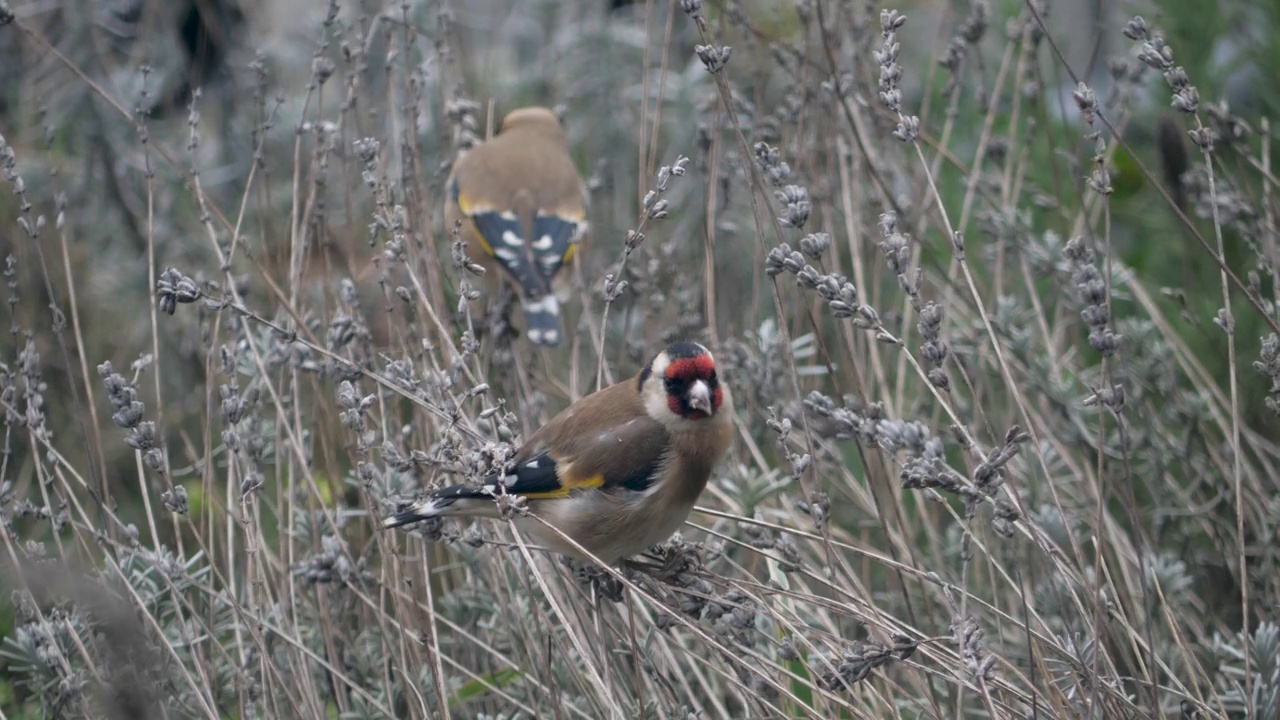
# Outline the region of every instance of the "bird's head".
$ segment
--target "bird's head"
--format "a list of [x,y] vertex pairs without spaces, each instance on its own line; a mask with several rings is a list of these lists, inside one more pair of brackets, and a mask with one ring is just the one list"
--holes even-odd
[[544,107],[531,106],[513,110],[504,117],[499,132],[504,133],[518,128],[562,135],[563,129],[559,116],[552,110]]
[[659,353],[645,368],[639,376],[640,390],[646,409],[650,415],[661,422],[678,421],[699,421],[714,417],[720,412],[727,398],[727,389],[723,387],[717,374],[715,361],[710,352],[700,344],[692,342],[677,342]]

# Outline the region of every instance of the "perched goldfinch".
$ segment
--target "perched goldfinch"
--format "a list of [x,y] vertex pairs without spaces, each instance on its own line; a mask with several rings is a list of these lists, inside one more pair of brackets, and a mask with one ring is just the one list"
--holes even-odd
[[[706,348],[694,342],[679,342],[658,354],[637,376],[594,393],[569,406],[540,428],[518,451],[504,474],[488,477],[480,487],[457,485],[436,490],[423,500],[383,520],[388,528],[440,516],[500,517],[494,496],[504,494],[526,498],[529,512],[554,526],[604,563],[613,564],[666,540],[682,525],[731,442],[733,408],[729,390],[718,378],[713,358]],[[516,517],[517,527],[550,549],[582,559],[583,555],[535,518]]]
[[492,271],[496,267],[517,288],[524,311],[527,338],[535,345],[558,346],[564,335],[553,281],[562,267],[573,259],[577,242],[586,230],[586,188],[570,156],[564,131],[557,116],[547,108],[529,107],[513,111],[505,117],[498,135],[475,147],[457,160],[447,184],[446,221],[449,230],[462,220],[461,235],[473,260]]

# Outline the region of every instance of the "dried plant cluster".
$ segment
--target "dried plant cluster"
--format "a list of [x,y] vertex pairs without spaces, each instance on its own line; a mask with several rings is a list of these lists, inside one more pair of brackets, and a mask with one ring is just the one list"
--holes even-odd
[[[1099,54],[1082,65],[1058,19],[1081,9],[1062,0],[948,3],[928,12],[838,0],[516,3],[359,0],[340,4],[116,1],[86,12],[68,3],[0,0],[0,249],[6,286],[0,353],[0,706],[4,717],[791,718],[1274,718],[1280,715],[1280,326],[1273,130],[1276,86],[1220,87],[1202,46],[1245,40],[1179,35],[1151,20],[1100,18]],[[543,420],[598,386],[629,377],[655,349],[680,338],[707,343],[737,395],[737,441],[682,535],[618,570],[564,562],[539,551],[508,524],[427,520],[407,532],[378,532],[378,519],[422,490],[493,474]],[[591,195],[591,235],[579,255],[564,347],[530,351],[508,293],[495,288],[442,218],[443,184],[455,155],[485,138],[499,113],[532,101],[558,106]],[[1244,20],[1275,31],[1277,16],[1253,9]],[[1255,100],[1236,115],[1227,92]],[[504,518],[525,509],[502,497]]]

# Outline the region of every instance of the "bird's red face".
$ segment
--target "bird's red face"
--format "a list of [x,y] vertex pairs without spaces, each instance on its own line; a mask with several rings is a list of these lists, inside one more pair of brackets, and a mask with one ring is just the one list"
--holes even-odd
[[687,419],[696,420],[709,418],[717,412],[723,400],[723,392],[718,379],[714,360],[706,349],[695,343],[678,343],[668,348],[666,352],[669,361],[662,373],[668,408],[671,413]]

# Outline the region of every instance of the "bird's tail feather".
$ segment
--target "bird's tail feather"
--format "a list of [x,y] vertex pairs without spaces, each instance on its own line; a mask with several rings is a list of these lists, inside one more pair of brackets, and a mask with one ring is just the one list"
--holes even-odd
[[563,338],[563,334],[558,301],[554,294],[549,293],[536,300],[530,300],[526,298],[523,303],[527,337],[532,344],[553,347],[559,345]]
[[383,527],[389,529],[437,517],[460,516],[497,516],[497,511],[492,497],[482,489],[464,485],[457,485],[436,490],[425,498],[399,510],[395,513],[383,519]]
[[383,519],[383,527],[389,529],[436,517],[447,514],[447,508],[454,503],[451,499],[442,503],[440,499],[433,496],[409,506]]

